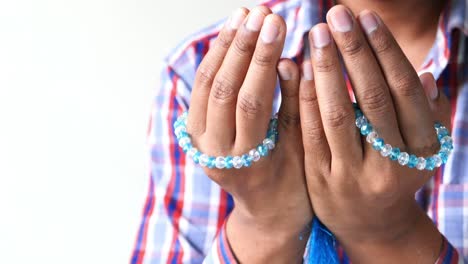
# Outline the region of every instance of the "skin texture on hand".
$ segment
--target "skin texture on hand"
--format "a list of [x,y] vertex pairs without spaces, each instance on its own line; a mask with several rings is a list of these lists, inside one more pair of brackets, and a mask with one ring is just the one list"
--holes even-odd
[[442,240],[438,231],[414,200],[414,194],[431,176],[432,172],[409,169],[385,158],[361,137],[355,125],[354,111],[346,87],[340,64],[340,54],[352,85],[358,103],[366,116],[386,142],[409,153],[421,156],[434,155],[439,147],[433,125],[437,121],[449,127],[449,106],[444,94],[434,96],[435,83],[432,77],[426,76],[419,77],[391,34],[380,18],[372,12],[363,11],[356,20],[352,12],[343,6],[335,6],[328,12],[326,24],[319,24],[311,30],[309,37],[312,48],[310,61],[305,61],[303,71],[313,71],[304,75],[300,89],[300,109],[308,189],[315,213],[336,236],[354,263],[375,263],[375,259],[379,259],[379,263],[434,263],[437,258]]
[[277,77],[279,71],[282,100],[278,118],[279,141],[269,156],[263,158],[248,168],[224,170],[204,168],[205,173],[233,196],[235,205],[226,225],[227,236],[231,247],[240,262],[253,263],[286,263],[301,262],[306,241],[298,239],[301,231],[312,220],[312,211],[305,183],[304,158],[300,130],[298,92],[300,76],[298,66],[290,60],[279,60],[285,40],[286,28],[284,20],[265,7],[258,7],[249,12],[246,8],[235,11],[221,31],[214,45],[207,54],[197,71],[187,123],[187,131],[192,136],[193,144],[202,152],[212,156],[240,155],[257,146],[265,137],[271,113]]

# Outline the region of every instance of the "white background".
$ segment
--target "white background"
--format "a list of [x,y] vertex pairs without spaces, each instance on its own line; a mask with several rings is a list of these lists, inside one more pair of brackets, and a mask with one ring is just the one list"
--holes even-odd
[[146,142],[145,138],[152,92],[158,75],[159,64],[164,54],[189,33],[228,15],[236,6],[253,6],[253,0],[200,0],[196,1],[126,0],[0,0],[0,263],[128,263],[138,227],[148,183]]

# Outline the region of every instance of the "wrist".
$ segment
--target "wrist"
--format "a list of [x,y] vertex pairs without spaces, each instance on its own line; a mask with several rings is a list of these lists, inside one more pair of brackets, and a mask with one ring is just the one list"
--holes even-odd
[[226,223],[226,235],[232,250],[237,259],[241,262],[256,263],[262,263],[274,261],[280,263],[302,263],[305,248],[309,234],[306,229],[312,217],[303,215],[300,219],[289,218],[285,217],[277,217],[276,220],[269,217],[254,217],[243,212],[239,209],[234,208]]
[[442,242],[442,238],[440,233],[429,218],[415,202],[416,206],[411,209],[412,213],[408,215],[406,223],[401,223],[398,225],[390,226],[386,235],[372,238],[372,234],[366,234],[367,239],[354,241],[340,238],[340,242],[354,263],[374,263],[377,258],[383,261],[378,263],[435,263],[439,255]]

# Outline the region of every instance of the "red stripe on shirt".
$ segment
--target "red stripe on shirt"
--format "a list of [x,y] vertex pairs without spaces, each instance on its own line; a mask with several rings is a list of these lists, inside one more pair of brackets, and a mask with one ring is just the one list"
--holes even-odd
[[[136,260],[134,264],[141,264],[144,258],[147,238],[147,233],[149,221],[149,217],[152,215],[156,198],[156,195],[153,190],[154,188],[154,184],[152,175],[150,173],[150,182],[148,192],[142,214],[145,218],[146,215],[145,223],[143,225],[143,234],[141,240],[141,244],[139,250],[138,248],[137,250],[139,237],[137,237],[134,248],[136,249],[133,251],[138,251]],[[148,210],[147,214],[146,210]]]
[[[185,156],[181,151],[180,159],[178,160],[175,159],[175,148],[178,148],[178,146],[174,141],[174,134],[173,127],[170,125],[168,129],[169,135],[169,145],[171,164],[174,164],[173,168],[170,182],[166,193],[165,200],[165,205],[167,209],[172,199],[177,198],[177,202],[173,214],[171,218],[173,227],[173,238],[171,244],[171,248],[167,263],[173,263],[176,253],[177,255],[176,263],[180,263],[182,261],[183,253],[184,253],[181,246],[179,251],[174,250],[176,244],[178,240],[179,228],[179,222],[182,211],[184,200],[180,199],[179,195],[184,193],[185,185],[184,165]],[[174,104],[176,97],[178,76],[174,73],[172,80],[173,88],[170,95],[169,102],[169,109],[175,109]],[[180,189],[179,193],[175,194],[175,186],[177,174],[176,171],[176,166],[181,168]],[[172,125],[172,119],[173,111],[169,111],[168,116],[168,123]],[[170,71],[172,69],[167,69]],[[181,112],[179,108],[179,112]]]

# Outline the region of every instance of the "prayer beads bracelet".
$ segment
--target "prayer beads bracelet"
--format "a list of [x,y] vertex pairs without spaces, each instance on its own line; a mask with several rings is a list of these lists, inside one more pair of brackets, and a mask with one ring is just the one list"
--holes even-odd
[[204,167],[222,169],[230,169],[234,168],[239,169],[243,167],[250,167],[253,162],[259,161],[262,157],[266,157],[275,147],[278,140],[278,133],[277,129],[278,123],[277,115],[270,120],[266,137],[260,144],[243,155],[235,156],[212,156],[201,152],[193,146],[191,138],[187,131],[186,125],[187,117],[187,112],[184,112],[174,123],[174,133],[178,141],[179,146],[181,147],[184,153],[194,161],[194,163],[199,164]]
[[380,152],[383,157],[387,157],[393,161],[397,161],[400,165],[418,169],[419,170],[427,170],[431,171],[439,167],[447,162],[449,156],[453,149],[453,141],[446,127],[439,123],[435,123],[434,126],[440,146],[441,146],[438,152],[434,155],[427,157],[418,157],[415,155],[403,152],[398,148],[385,143],[383,139],[378,134],[359,108],[357,104],[353,102],[353,106],[355,111],[356,122],[355,123],[361,134],[366,137],[366,141],[371,144],[373,149]]

